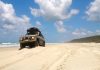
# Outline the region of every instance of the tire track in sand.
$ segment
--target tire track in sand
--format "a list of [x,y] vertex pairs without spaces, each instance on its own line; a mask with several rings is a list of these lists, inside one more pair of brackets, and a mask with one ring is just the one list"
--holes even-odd
[[[44,52],[46,49],[43,47],[44,49],[40,49],[38,52],[35,53],[33,53],[33,51],[30,51],[28,53],[25,53],[25,51],[22,52],[22,53],[18,53],[19,55],[16,55],[18,58],[19,56],[23,56],[22,58],[17,59],[9,63],[7,63],[7,64],[0,66],[0,70],[3,70],[3,69],[21,61],[22,61],[29,58],[30,57],[40,54],[40,53]],[[12,58],[15,57],[14,55]],[[23,53],[25,53],[24,56]],[[23,49],[24,50],[24,49]]]
[[69,57],[74,55],[81,47],[80,47],[77,45],[76,45],[72,47],[76,47],[74,48],[73,49],[69,47],[67,48],[66,49],[65,53],[62,54],[64,55],[59,56],[54,62],[48,65],[43,66],[42,69],[39,70],[64,70],[65,62],[66,64],[67,60]]

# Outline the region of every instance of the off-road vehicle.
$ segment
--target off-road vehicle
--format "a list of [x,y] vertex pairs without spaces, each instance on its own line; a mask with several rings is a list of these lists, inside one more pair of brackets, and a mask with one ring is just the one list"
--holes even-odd
[[42,46],[45,47],[45,40],[42,34],[38,28],[34,27],[27,29],[27,32],[25,36],[20,37],[20,41],[19,39],[20,45],[20,49],[18,50],[20,50],[26,47],[31,48],[38,46]]

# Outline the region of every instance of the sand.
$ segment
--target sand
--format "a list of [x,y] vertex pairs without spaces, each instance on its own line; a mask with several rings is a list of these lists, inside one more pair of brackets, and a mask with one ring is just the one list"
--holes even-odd
[[29,49],[26,48],[19,51],[18,48],[19,47],[7,48],[0,48],[0,70],[100,70],[100,44],[98,43],[99,44],[93,43],[68,43],[64,44],[49,44],[45,46],[47,47],[41,47],[39,46],[35,48]]

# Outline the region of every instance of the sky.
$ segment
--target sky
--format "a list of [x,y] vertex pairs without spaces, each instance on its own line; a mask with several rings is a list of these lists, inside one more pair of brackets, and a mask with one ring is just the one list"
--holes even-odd
[[96,35],[100,35],[100,0],[0,0],[0,42],[18,42],[20,37],[26,34],[26,30],[31,27],[35,27],[39,28],[43,35],[44,35],[46,42],[53,43],[55,43],[60,42],[58,43],[69,41],[73,39],[85,37]]

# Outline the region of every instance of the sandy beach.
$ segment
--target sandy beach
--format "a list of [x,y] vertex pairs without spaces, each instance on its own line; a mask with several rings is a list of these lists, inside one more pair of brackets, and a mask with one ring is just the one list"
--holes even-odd
[[68,43],[64,44],[47,44],[46,47],[39,47],[41,46],[34,48],[30,49],[26,48],[21,50],[18,50],[19,47],[0,48],[0,70],[100,70],[100,44],[98,43]]

